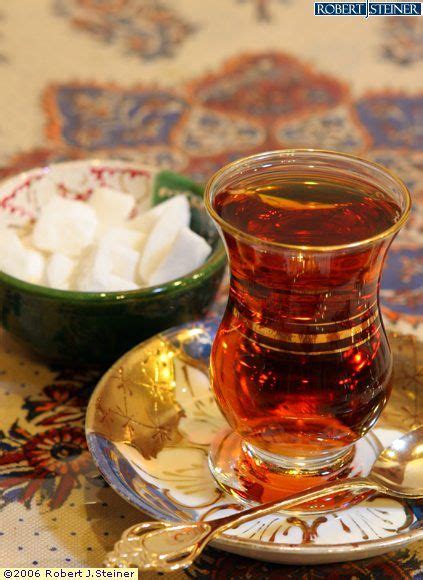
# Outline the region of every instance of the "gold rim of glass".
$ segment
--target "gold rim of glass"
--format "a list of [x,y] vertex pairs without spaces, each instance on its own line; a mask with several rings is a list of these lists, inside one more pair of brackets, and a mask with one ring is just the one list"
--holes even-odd
[[[248,242],[266,246],[305,251],[318,252],[344,250],[368,245],[391,236],[398,232],[407,220],[411,209],[411,198],[409,190],[400,178],[382,165],[357,156],[332,150],[300,148],[268,151],[244,157],[227,164],[213,174],[206,184],[204,196],[206,208],[209,214],[222,229],[231,233],[236,237]],[[216,182],[225,174],[237,167],[242,167],[250,161],[261,158],[263,162],[268,158],[275,156],[286,157],[286,156],[307,153],[341,158],[363,164],[369,168],[377,170],[394,181],[401,191],[402,197],[405,201],[405,207],[401,209],[402,213],[400,218],[389,228],[371,237],[346,244],[315,246],[284,243],[264,240],[240,230],[222,218],[215,210],[213,206],[213,188]]]

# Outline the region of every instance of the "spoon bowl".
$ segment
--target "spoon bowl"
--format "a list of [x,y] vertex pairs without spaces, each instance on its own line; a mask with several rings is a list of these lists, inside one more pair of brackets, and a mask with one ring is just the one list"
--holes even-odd
[[421,426],[393,441],[389,447],[383,450],[375,462],[367,478],[386,486],[391,490],[395,490],[403,496],[413,498],[423,494],[423,426]]

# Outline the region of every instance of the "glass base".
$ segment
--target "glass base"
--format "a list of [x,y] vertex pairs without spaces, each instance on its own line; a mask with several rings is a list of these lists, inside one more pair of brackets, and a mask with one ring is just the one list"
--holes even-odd
[[[217,435],[210,448],[209,457],[210,470],[218,485],[227,493],[244,503],[251,505],[281,499],[290,495],[326,482],[358,475],[365,475],[352,464],[356,453],[356,444],[315,458],[295,458],[283,457],[262,451],[246,442],[236,433],[227,429]],[[362,500],[363,496],[356,497],[351,493],[340,493],[300,505],[285,511],[300,513],[321,513],[349,507]]]

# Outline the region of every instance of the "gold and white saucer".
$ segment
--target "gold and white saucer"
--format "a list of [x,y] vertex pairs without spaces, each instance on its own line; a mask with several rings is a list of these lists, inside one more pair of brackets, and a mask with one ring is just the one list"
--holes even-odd
[[[89,448],[100,471],[114,490],[130,503],[155,519],[177,520],[214,519],[244,508],[230,496],[218,489],[208,467],[209,446],[216,433],[227,426],[214,400],[208,377],[208,358],[217,323],[214,319],[185,325],[168,331],[140,344],[125,355],[104,375],[91,397],[87,414],[86,429]],[[266,516],[227,532],[211,543],[216,547],[231,552],[271,562],[310,564],[336,562],[366,558],[397,549],[423,537],[423,509],[413,502],[405,502],[379,497],[343,511],[320,514],[300,515],[287,512]],[[418,354],[423,351],[423,344],[408,336],[390,335],[395,360],[395,384],[390,401],[376,427],[361,443],[352,464],[352,475],[366,474],[379,451],[402,433],[423,422],[422,394],[418,395],[419,382],[422,378],[422,369],[417,366]]]

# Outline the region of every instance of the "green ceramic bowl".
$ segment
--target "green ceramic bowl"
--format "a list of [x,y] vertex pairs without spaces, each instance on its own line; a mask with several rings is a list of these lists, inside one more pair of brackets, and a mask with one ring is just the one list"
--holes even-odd
[[24,282],[0,272],[0,308],[2,325],[16,338],[44,358],[59,363],[75,365],[107,365],[139,342],[169,327],[203,316],[212,303],[225,269],[225,252],[216,230],[204,210],[201,187],[180,175],[122,161],[89,160],[62,163],[40,168],[13,177],[0,184],[0,223],[6,223],[8,227],[24,229],[38,216],[40,206],[52,195],[59,193],[68,197],[88,198],[93,188],[100,184],[119,188],[139,198],[150,196],[154,204],[181,192],[188,193],[192,210],[191,227],[210,242],[213,252],[203,266],[180,279],[158,286],[133,291],[94,293],[56,290]]

